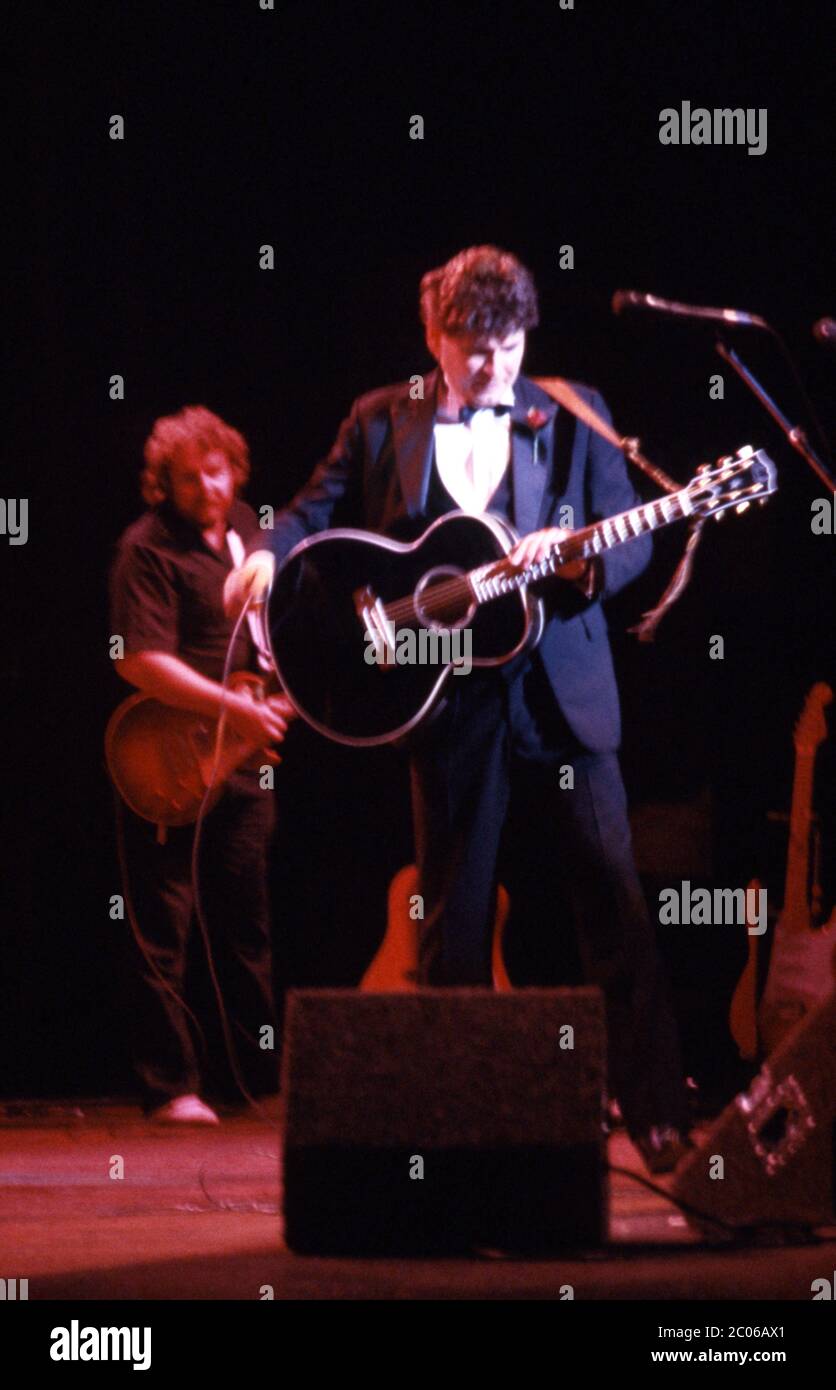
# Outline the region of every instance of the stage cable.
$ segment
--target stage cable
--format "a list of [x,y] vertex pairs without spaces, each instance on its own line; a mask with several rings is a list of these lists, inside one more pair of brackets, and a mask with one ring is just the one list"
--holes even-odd
[[201,903],[199,879],[199,854],[203,825],[207,813],[208,805],[217,777],[226,722],[227,698],[232,670],[233,651],[241,628],[247,616],[253,596],[248,595],[231,633],[227,649],[221,682],[222,690],[216,731],[212,771],[202,799],[195,823],[191,862],[191,875],[195,914],[202,936],[210,978],[217,1003],[228,1059],[235,1083],[250,1107],[265,1121],[269,1123],[269,1117],[248,1090],[240,1071],[228,1018],[215,968],[208,928]]
[[[218,715],[211,774],[196,817],[191,856],[191,878],[195,916],[201,932],[210,977],[218,1008],[228,1059],[236,1085],[252,1109],[266,1122],[271,1122],[265,1111],[249,1093],[241,1074],[213,958],[208,928],[201,904],[199,880],[199,853],[202,830],[210,798],[216,781],[226,720],[226,708],[234,647],[252,600],[248,597],[233,628],[226,654],[221,683],[222,692]],[[125,837],[123,802],[114,788],[117,835],[117,852],[123,884],[127,914],[134,940],[148,967],[176,1002],[193,1025],[201,1051],[204,1068],[208,1058],[206,1038],[198,1020],[183,997],[165,977],[145,948],[136,916],[131,893]]]

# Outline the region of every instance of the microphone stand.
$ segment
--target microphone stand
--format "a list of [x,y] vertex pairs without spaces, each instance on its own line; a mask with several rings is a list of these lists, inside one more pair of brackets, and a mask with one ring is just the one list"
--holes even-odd
[[728,348],[721,338],[715,340],[715,349],[722,359],[730,365],[779,426],[792,446],[807,462],[829,491],[836,492],[836,481],[830,475],[825,465],[816,453],[803,429],[798,425],[793,425],[771,398],[748,367],[743,363],[733,349]]

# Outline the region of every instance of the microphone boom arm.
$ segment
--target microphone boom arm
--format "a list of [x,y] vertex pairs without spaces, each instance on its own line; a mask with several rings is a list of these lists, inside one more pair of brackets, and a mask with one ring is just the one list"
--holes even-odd
[[782,430],[790,444],[807,462],[829,491],[836,492],[836,481],[830,475],[825,465],[816,453],[803,429],[798,425],[793,425],[761,385],[750,370],[741,360],[736,353],[718,338],[715,343],[715,349],[721,358],[729,364]]

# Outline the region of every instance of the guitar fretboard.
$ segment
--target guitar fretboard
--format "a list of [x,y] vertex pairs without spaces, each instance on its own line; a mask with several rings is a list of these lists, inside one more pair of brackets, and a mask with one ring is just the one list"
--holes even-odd
[[585,559],[602,553],[630,540],[678,521],[692,513],[688,487],[574,532],[551,549],[545,559],[523,569],[517,568],[507,557],[471,571],[467,577],[477,599],[481,602],[526,586],[551,574],[560,566],[574,559]]
[[383,624],[417,623],[461,623],[463,613],[469,617],[478,606],[542,580],[572,560],[591,558],[648,533],[696,515],[700,520],[734,506],[737,511],[745,510],[753,499],[763,502],[776,487],[775,465],[767,455],[748,446],[731,459],[722,459],[715,469],[701,468],[689,484],[672,493],[567,534],[559,543],[551,548],[543,560],[521,568],[504,555],[466,573],[461,573],[423,589],[419,614],[413,593],[379,606]]
[[809,882],[810,844],[815,751],[797,749],[793,786],[784,897],[784,923],[792,930],[804,931],[810,926],[809,895]]

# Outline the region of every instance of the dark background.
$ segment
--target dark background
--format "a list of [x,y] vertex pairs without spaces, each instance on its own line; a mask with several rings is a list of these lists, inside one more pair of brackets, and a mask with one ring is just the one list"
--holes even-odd
[[[119,923],[109,920],[108,898],[120,888],[101,735],[110,710],[125,693],[109,662],[105,580],[114,540],[138,512],[141,448],[157,415],[203,402],[246,433],[254,459],[249,501],[282,504],[307,476],[356,394],[429,367],[415,307],[419,276],[466,245],[490,241],[515,251],[536,273],[543,325],[531,335],[526,369],[597,384],[623,432],[640,434],[647,453],[683,482],[699,464],[748,442],[768,448],[779,465],[780,491],[768,506],[705,533],[692,586],[649,646],[624,633],[665,587],[685,540],[680,528],[657,538],[654,566],[609,609],[624,701],[624,769],[633,802],[688,801],[708,789],[713,802],[714,882],[735,887],[769,867],[778,892],[785,852],[768,839],[766,811],[789,808],[793,724],[813,680],[833,680],[833,538],[811,536],[810,504],[824,489],[713,352],[711,331],[647,316],[613,319],[608,302],[618,286],[763,313],[785,336],[832,440],[836,357],[811,340],[811,321],[834,311],[832,7],[828,4],[601,3],[496,5],[282,4],[264,13],[257,2],[122,4],[20,8],[12,43],[10,205],[14,230],[6,359],[11,387],[3,461],[5,495],[30,498],[29,544],[12,548],[0,537],[5,622],[2,988],[4,1091],[10,1095],[112,1092],[128,1086]],[[286,745],[274,890],[282,983],[354,984],[381,937],[386,880],[412,853],[403,755],[342,750],[297,727]],[[730,1071],[725,1012],[746,943],[734,928],[679,928],[663,931],[691,1071],[708,1083]],[[750,157],[744,147],[661,146],[658,113],[687,99],[694,105],[768,108],[768,152]],[[557,977],[563,956],[548,906],[515,926],[519,978]],[[810,419],[772,342],[763,335],[734,333],[734,342],[793,418]],[[725,374],[725,400],[709,400],[709,375]],[[261,244],[275,246],[276,270],[258,269]],[[126,140],[108,139],[109,117],[125,116]],[[710,635],[725,637],[725,660],[709,660]],[[124,374],[125,401],[110,401],[108,381]],[[408,138],[411,115],[424,116],[424,141]],[[559,248],[573,245],[575,269],[559,269]],[[821,756],[818,793],[824,808],[828,766]],[[524,808],[529,827],[548,808]]]

